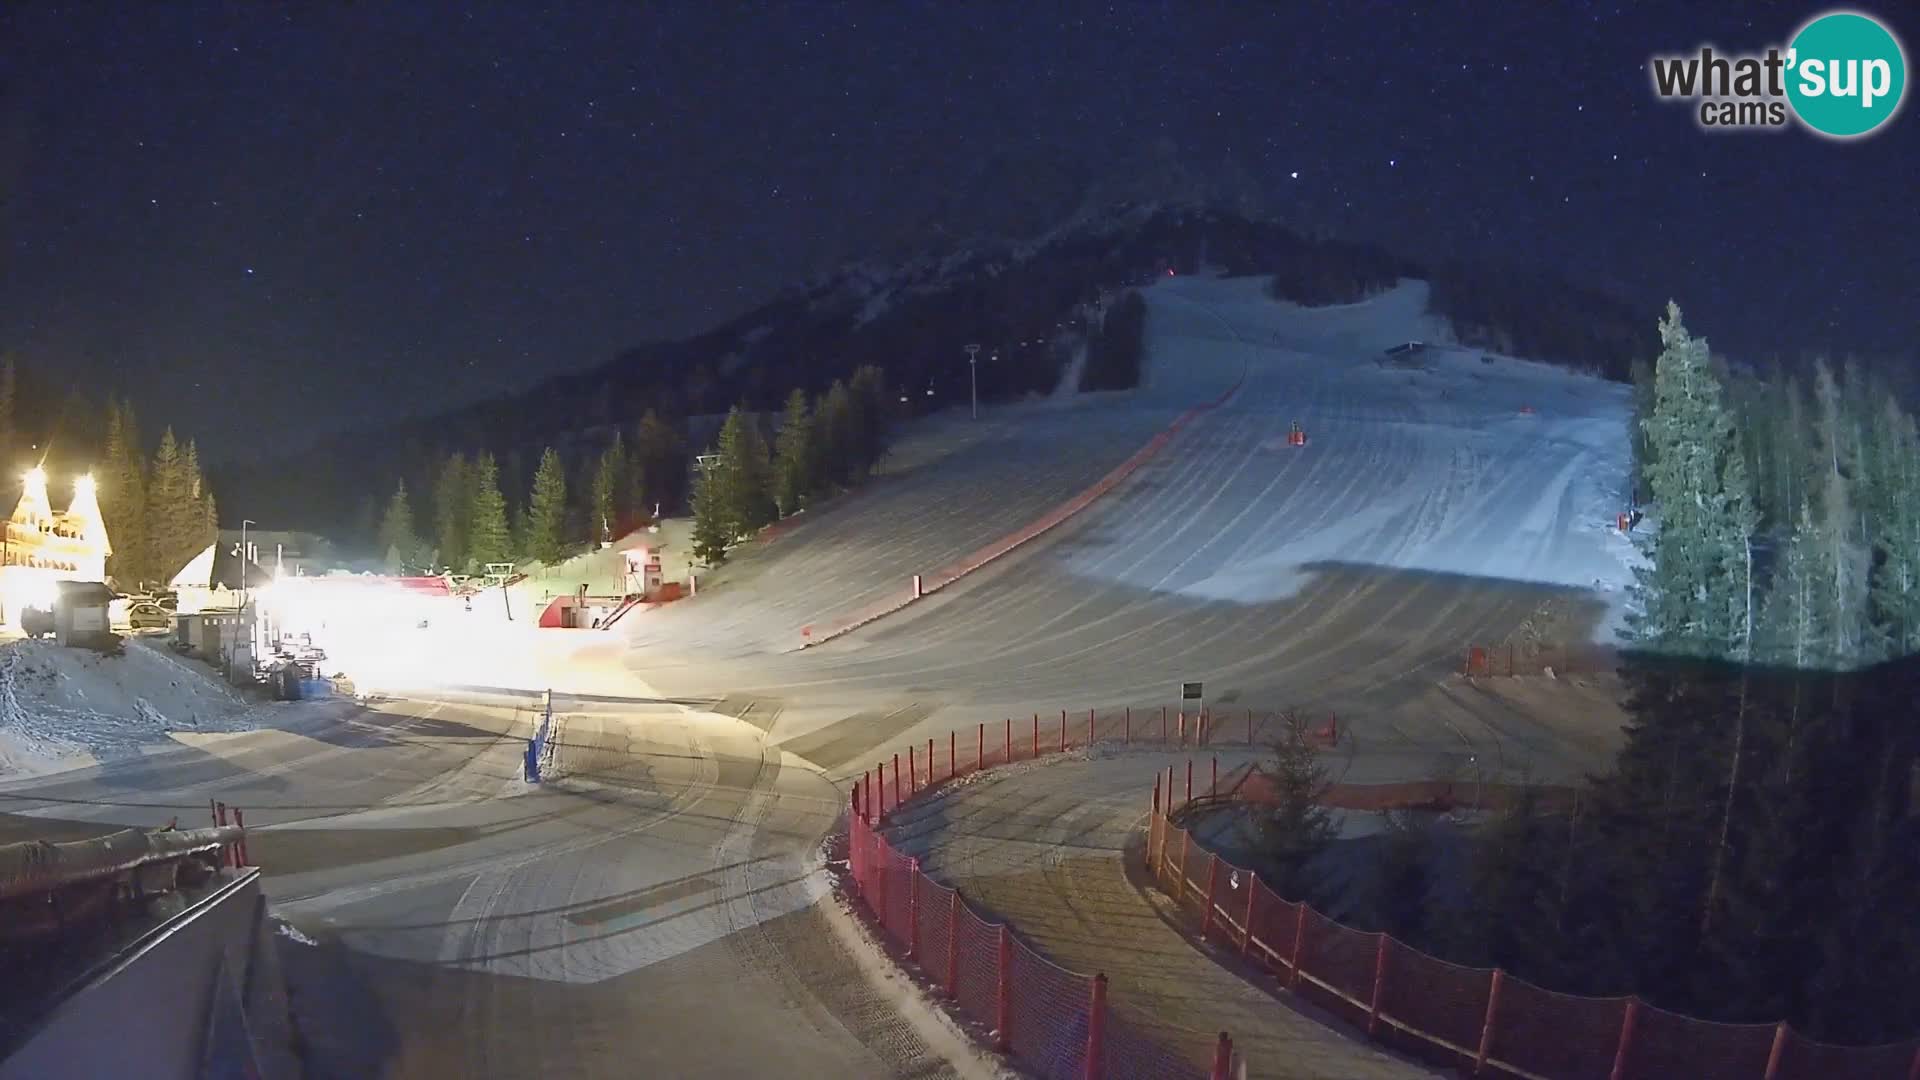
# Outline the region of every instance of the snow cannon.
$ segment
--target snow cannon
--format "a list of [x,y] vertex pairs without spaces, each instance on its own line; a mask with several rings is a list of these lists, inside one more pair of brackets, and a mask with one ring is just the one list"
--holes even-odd
[[1306,444],[1306,436],[1299,423],[1294,421],[1288,435],[1288,445],[1303,448]]

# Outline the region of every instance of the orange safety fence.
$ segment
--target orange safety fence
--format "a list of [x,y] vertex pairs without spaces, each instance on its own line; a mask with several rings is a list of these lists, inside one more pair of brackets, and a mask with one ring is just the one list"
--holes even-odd
[[[972,909],[958,890],[934,880],[878,833],[882,820],[904,804],[954,780],[993,767],[1115,740],[1150,745],[1193,745],[1220,739],[1226,727],[1250,740],[1267,732],[1274,715],[1245,712],[1215,731],[1212,713],[1129,708],[1076,713],[1068,709],[982,724],[891,753],[854,779],[848,830],[848,868],[853,888],[888,939],[961,1014],[990,1032],[997,1048],[1041,1077],[1225,1078],[1218,1066],[1230,1059],[1230,1042],[1210,1041],[1190,1056],[1162,1044],[1107,1006],[1103,977],[1073,972],[1050,961],[1022,941],[1008,924],[990,922]],[[1212,1072],[1194,1064],[1211,1053],[1217,1066]],[[1211,770],[1199,783],[1212,782]]]
[[1461,668],[1461,674],[1472,677],[1507,677],[1556,675],[1605,673],[1617,670],[1620,664],[1618,651],[1612,647],[1594,644],[1562,644],[1505,642],[1496,644],[1469,644]]
[[[1201,935],[1232,946],[1279,978],[1281,986],[1315,1002],[1374,1038],[1468,1075],[1615,1080],[1643,1077],[1750,1078],[1754,1080],[1829,1080],[1833,1077],[1920,1080],[1920,1039],[1877,1046],[1845,1047],[1808,1040],[1784,1024],[1726,1024],[1679,1015],[1633,997],[1595,998],[1546,990],[1497,969],[1464,967],[1425,954],[1387,935],[1345,927],[1303,904],[1284,901],[1251,871],[1220,858],[1172,820],[1190,800],[1173,794],[1165,778],[1156,781],[1146,856],[1155,883],[1198,920]],[[1178,768],[1164,774],[1179,788]]]
[[1187,410],[1136,452],[1088,488],[1010,534],[997,539],[955,561],[922,575],[915,575],[897,591],[856,610],[820,624],[811,624],[801,629],[803,647],[820,644],[867,625],[965,577],[1004,556],[1073,517],[1113,489],[1159,453],[1189,422],[1231,400],[1245,381],[1244,369],[1239,380],[1214,400]]

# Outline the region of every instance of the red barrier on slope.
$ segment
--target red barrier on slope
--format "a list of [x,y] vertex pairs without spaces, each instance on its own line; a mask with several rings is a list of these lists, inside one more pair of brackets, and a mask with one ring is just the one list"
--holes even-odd
[[1081,512],[1154,457],[1193,419],[1225,404],[1243,387],[1246,375],[1244,368],[1239,379],[1220,397],[1186,411],[1148,443],[1090,487],[1026,526],[928,574],[911,576],[896,593],[824,624],[812,624],[803,638],[802,648],[822,643],[865,626],[934,593],[1001,558]]

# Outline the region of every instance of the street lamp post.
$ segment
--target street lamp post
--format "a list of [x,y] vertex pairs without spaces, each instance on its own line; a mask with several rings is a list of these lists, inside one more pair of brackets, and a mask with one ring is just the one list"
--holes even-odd
[[970,374],[971,406],[971,419],[978,420],[977,372],[977,355],[981,348],[980,344],[968,344],[965,348],[969,358]]
[[256,523],[250,519],[243,519],[241,526],[241,541],[239,552],[241,566],[239,572],[240,576],[241,610],[245,611],[248,595],[248,583],[247,566],[249,562],[249,552],[247,538],[247,531],[249,526]]

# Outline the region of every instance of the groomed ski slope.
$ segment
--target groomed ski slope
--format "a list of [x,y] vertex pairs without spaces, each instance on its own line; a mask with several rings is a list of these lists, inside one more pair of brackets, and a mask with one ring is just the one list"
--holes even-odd
[[[1204,679],[1210,701],[1268,708],[1297,704],[1346,708],[1377,720],[1370,735],[1405,749],[1471,747],[1477,736],[1466,722],[1397,717],[1457,666],[1467,643],[1500,640],[1551,602],[1564,611],[1577,644],[1596,630],[1630,578],[1631,544],[1611,527],[1627,482],[1628,388],[1537,364],[1454,349],[1428,350],[1407,367],[1386,360],[1387,346],[1446,334],[1425,312],[1426,287],[1414,281],[1361,304],[1308,310],[1270,300],[1261,279],[1172,279],[1150,288],[1148,384],[1133,395],[1089,404],[1003,444],[990,435],[968,449],[963,481],[941,477],[944,461],[922,467],[952,520],[1008,520],[1010,506],[1049,505],[1089,473],[1088,442],[1115,438],[1114,461],[1137,449],[1158,422],[1245,379],[1231,400],[1187,425],[1151,462],[1068,524],[956,586],[839,641],[798,654],[758,653],[748,636],[715,650],[664,633],[638,641],[628,661],[665,693],[751,696],[778,718],[771,734],[828,768],[858,760],[871,749],[1030,709],[1163,705],[1181,680]],[[804,526],[778,541],[794,566],[815,543],[850,584],[900,543],[891,531],[917,498],[918,472],[851,502],[831,535]],[[787,578],[765,576],[725,602],[735,623],[780,625],[791,603]],[[910,545],[925,570],[974,547],[922,535]],[[1553,757],[1558,733],[1507,731],[1539,759]],[[1305,448],[1286,445],[1294,421],[1309,435]]]

